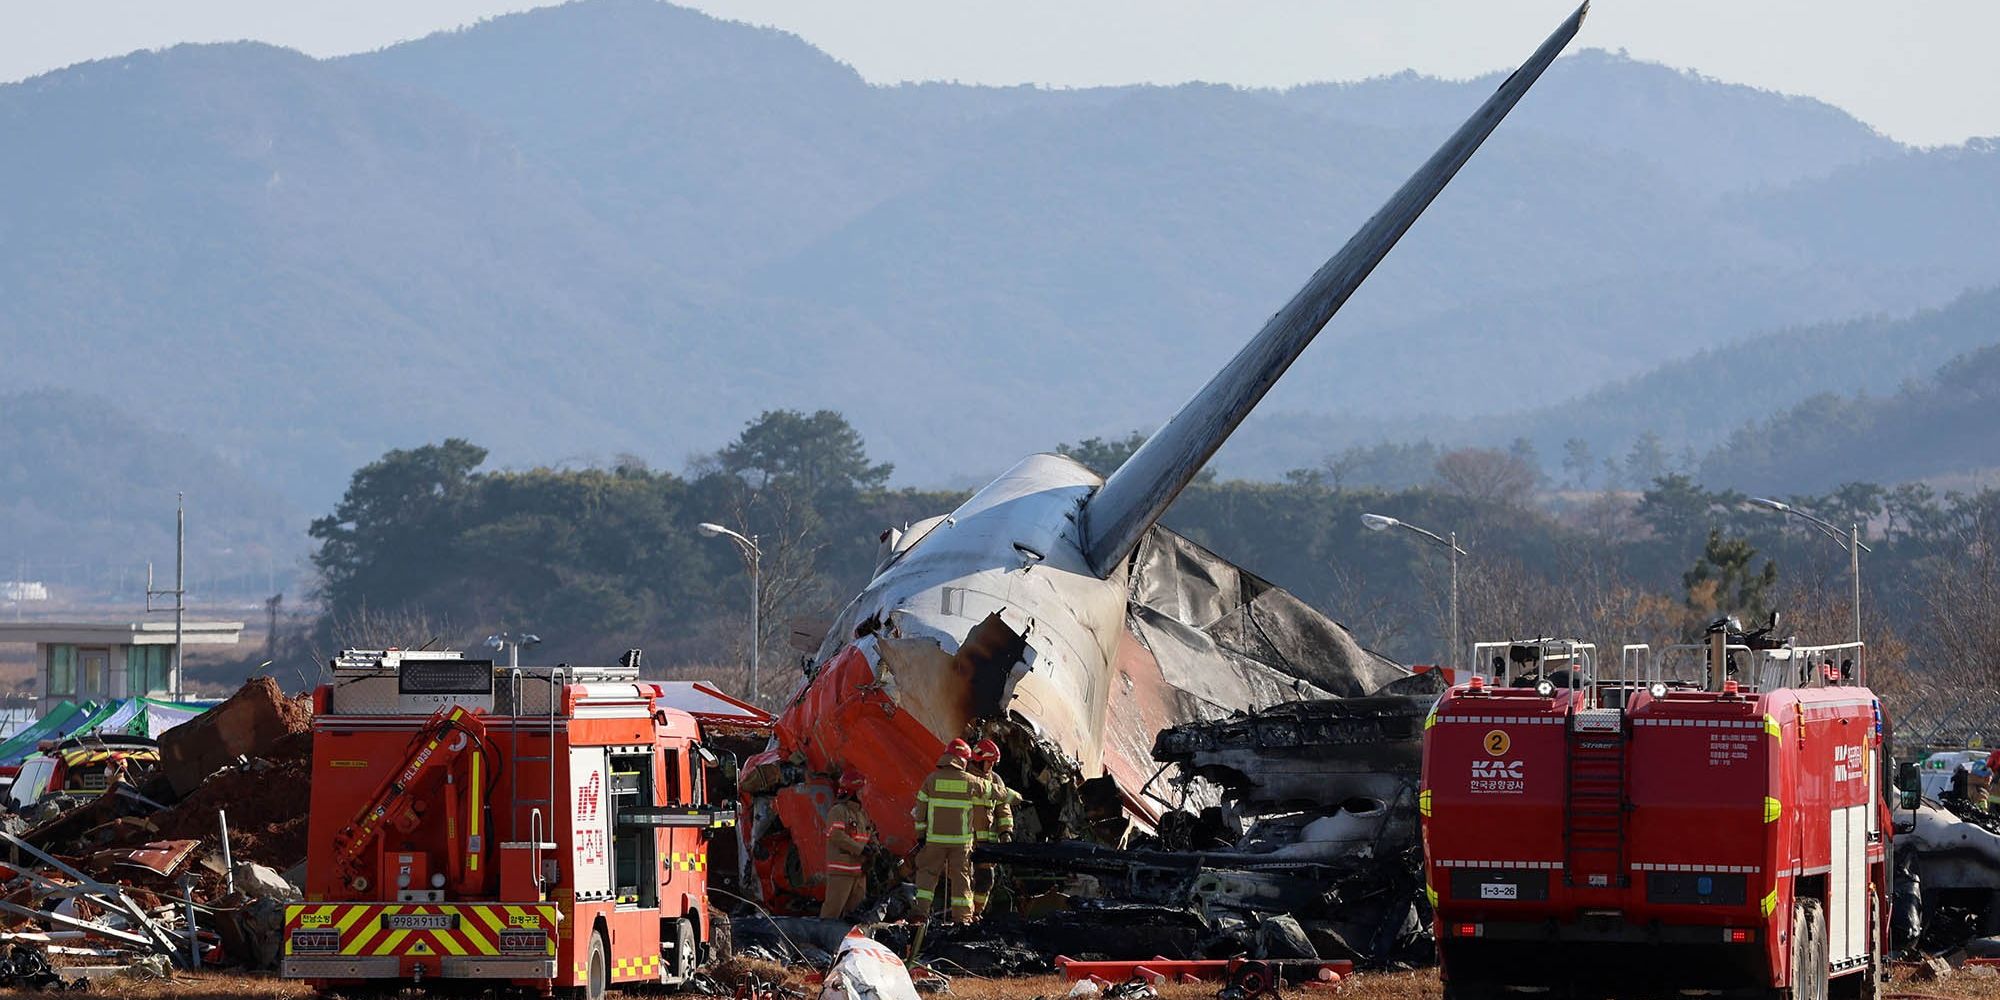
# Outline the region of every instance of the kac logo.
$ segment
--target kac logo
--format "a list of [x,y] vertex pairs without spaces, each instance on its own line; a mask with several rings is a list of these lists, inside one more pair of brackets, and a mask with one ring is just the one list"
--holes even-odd
[[1523,761],[1519,760],[1508,761],[1498,760],[1473,760],[1471,766],[1471,776],[1475,779],[1524,779]]

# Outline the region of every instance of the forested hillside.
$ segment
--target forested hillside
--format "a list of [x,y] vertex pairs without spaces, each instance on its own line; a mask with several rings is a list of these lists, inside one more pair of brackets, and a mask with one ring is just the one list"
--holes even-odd
[[[1955,358],[1931,375],[1887,396],[1820,394],[1766,420],[1743,427],[1705,459],[1700,469],[1703,481],[1752,488],[1769,483],[1795,490],[1818,490],[1835,481],[1858,479],[1889,482],[2000,470],[2000,343]],[[2000,340],[2000,324],[1993,325],[1994,339]]]
[[[1549,475],[1572,485],[1600,485],[1597,472],[1578,477],[1569,470],[1578,441],[1596,464],[1607,458],[1622,462],[1641,438],[1657,438],[1659,447],[1700,456],[1745,426],[1829,391],[1891,395],[1909,381],[1929,378],[1946,360],[2000,341],[2000,286],[1967,293],[1944,306],[1903,317],[1878,316],[1778,330],[1707,349],[1568,399],[1561,381],[1522,384],[1521,401],[1533,409],[1497,419],[1364,421],[1286,412],[1253,417],[1257,454],[1244,456],[1244,464],[1263,470],[1319,467],[1327,457],[1356,449],[1386,453],[1426,439],[1461,445],[1508,445],[1520,439],[1533,445]],[[1382,485],[1423,480],[1430,459],[1422,460],[1412,479],[1375,460],[1357,469],[1358,482]],[[1988,419],[2000,421],[2000,408]]]
[[173,585],[176,492],[186,492],[190,513],[188,539],[191,592],[208,601],[218,592],[261,592],[274,579],[289,579],[302,552],[299,524],[304,514],[201,443],[158,430],[152,413],[131,410],[97,395],[57,390],[0,393],[0,553],[0,578],[45,582],[58,602],[107,592],[134,607],[143,603],[145,562],[155,562],[162,586]]
[[[936,85],[878,88],[795,37],[644,0],[583,0],[332,62],[254,44],[186,46],[86,64],[0,88],[1,175],[14,209],[0,216],[0,270],[0,387],[64,384],[77,372],[131,364],[150,372],[147,406],[309,510],[326,507],[350,470],[387,450],[458,435],[487,444],[501,467],[635,454],[670,467],[768,407],[839,408],[911,484],[977,480],[1048,442],[1155,426],[1269,314],[1492,85],[1407,78],[1276,92],[1197,86],[1064,91]],[[1522,413],[1772,329],[1917,309],[1999,279],[2000,154],[1988,147],[1905,151],[1831,108],[1594,53],[1563,60],[1268,401],[1270,410],[1446,434],[1463,417]],[[1253,427],[1218,459],[1225,473],[1275,475],[1300,463],[1259,459],[1300,443]],[[1889,238],[1867,239],[1885,213],[1912,220]],[[1948,239],[1928,240],[1925,220],[1949,223]],[[1524,52],[1545,26],[1522,26]]]

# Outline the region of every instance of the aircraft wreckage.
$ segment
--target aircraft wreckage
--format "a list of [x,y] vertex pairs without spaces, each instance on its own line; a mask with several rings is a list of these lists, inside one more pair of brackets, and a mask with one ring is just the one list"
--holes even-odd
[[1171,807],[1152,755],[1156,734],[1175,726],[1294,701],[1370,695],[1407,675],[1398,665],[1359,646],[1345,629],[1279,588],[1157,524],[1162,514],[1573,37],[1586,11],[1581,7],[1511,76],[1190,401],[1108,478],[1058,454],[1030,455],[948,514],[885,533],[873,579],[834,620],[799,690],[781,714],[769,749],[745,761],[741,778],[748,860],[765,899],[778,909],[805,910],[818,891],[826,810],[834,799],[833,777],[850,767],[869,777],[862,799],[888,851],[906,857],[916,848],[909,804],[949,738],[992,737],[1006,750],[1000,773],[1028,800],[1016,823],[1023,840],[1107,839],[1105,826],[1152,828]]

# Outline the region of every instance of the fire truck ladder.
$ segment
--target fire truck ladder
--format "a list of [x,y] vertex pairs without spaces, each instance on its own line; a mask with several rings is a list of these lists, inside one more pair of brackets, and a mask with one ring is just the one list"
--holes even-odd
[[1591,887],[1624,887],[1629,878],[1625,853],[1626,827],[1626,735],[1624,714],[1616,708],[1583,709],[1574,714],[1568,727],[1568,752],[1565,837],[1565,883]]
[[[422,777],[435,768],[444,766],[464,750],[476,755],[484,753],[485,726],[480,718],[460,706],[441,706],[413,736],[404,760],[383,782],[359,813],[333,837],[335,867],[342,881],[359,890],[366,888],[367,873],[361,864],[364,855],[387,824],[393,823],[393,814]],[[464,734],[453,741],[454,732]]]
[[[504,850],[527,850],[531,852],[531,868],[538,883],[543,881],[543,856],[556,848],[550,828],[554,817],[555,769],[554,761],[561,697],[568,673],[558,666],[547,677],[548,700],[546,726],[539,734],[547,738],[543,755],[520,755],[523,711],[522,669],[511,668],[508,675],[510,693],[509,745],[514,752],[509,758],[510,801],[508,830],[509,839],[499,845]],[[520,794],[520,763],[543,763],[547,772],[547,797],[538,799],[523,799]],[[519,825],[523,807],[528,809],[528,837],[522,840]]]

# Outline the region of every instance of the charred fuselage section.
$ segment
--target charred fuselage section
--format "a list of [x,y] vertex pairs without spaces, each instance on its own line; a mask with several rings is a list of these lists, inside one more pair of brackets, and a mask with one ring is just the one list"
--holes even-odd
[[1372,694],[1404,675],[1399,667],[1361,649],[1341,627],[1271,584],[1158,526],[1160,517],[1576,34],[1585,11],[1580,9],[1542,44],[1168,422],[1106,478],[1061,455],[1033,455],[1014,466],[949,514],[888,533],[873,578],[830,628],[802,688],[780,717],[770,748],[748,761],[741,785],[750,860],[769,901],[783,908],[808,906],[823,866],[823,824],[836,774],[852,767],[869,779],[861,795],[888,853],[906,858],[916,846],[909,810],[917,787],[949,739],[992,736],[1012,750],[1002,771],[1032,803],[1033,836],[1123,842],[1150,830],[1171,804],[1153,789],[1152,745],[1161,730],[1279,704]]

